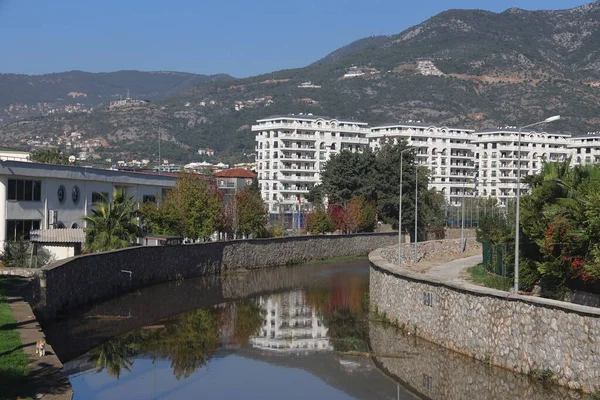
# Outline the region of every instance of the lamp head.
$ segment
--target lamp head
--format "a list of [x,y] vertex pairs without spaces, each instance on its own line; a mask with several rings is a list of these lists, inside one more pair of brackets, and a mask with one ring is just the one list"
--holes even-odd
[[555,115],[557,116],[552,116],[544,120],[545,123],[547,123],[559,120],[560,119],[560,115]]

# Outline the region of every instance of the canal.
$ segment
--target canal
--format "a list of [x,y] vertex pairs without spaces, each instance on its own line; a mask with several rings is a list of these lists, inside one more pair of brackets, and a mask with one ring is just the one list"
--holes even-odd
[[369,265],[367,260],[358,260],[266,269],[171,282],[146,288],[61,317],[45,328],[46,335],[64,366],[74,390],[74,399],[282,399],[467,399],[545,399],[584,398],[581,394],[529,377],[491,366],[416,338],[409,328],[402,330],[388,325],[384,317],[369,314]]

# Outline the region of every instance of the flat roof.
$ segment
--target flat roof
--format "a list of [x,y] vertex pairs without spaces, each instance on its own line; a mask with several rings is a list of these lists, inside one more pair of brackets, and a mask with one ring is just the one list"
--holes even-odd
[[473,132],[475,131],[473,129],[441,125],[430,124],[421,122],[414,122],[408,121],[402,122],[395,123],[388,123],[374,126],[370,129],[375,129],[393,127],[397,127],[401,126],[405,127],[426,127],[445,128],[451,130],[457,130]]
[[284,114],[280,115],[275,115],[264,118],[257,120],[257,122],[262,122],[271,120],[276,119],[291,119],[311,121],[315,121],[320,119],[327,120],[334,120],[340,122],[356,124],[363,125],[368,125],[368,122],[363,122],[351,120],[347,119],[333,118],[326,116],[322,116],[305,114],[299,115],[301,114]]
[[[500,127],[498,128],[488,128],[480,131],[476,131],[475,134],[482,133],[518,133],[520,129],[512,127]],[[565,133],[554,132],[542,131],[538,131],[527,128],[522,130],[521,133],[524,134],[534,133],[552,135],[567,137],[571,137],[571,134]]]
[[82,167],[17,161],[0,161],[0,175],[5,176],[20,176],[46,178],[55,178],[73,180],[84,180],[106,182],[121,184],[133,184],[157,186],[174,186],[176,182],[176,177],[163,175],[133,172],[128,172],[86,167]]

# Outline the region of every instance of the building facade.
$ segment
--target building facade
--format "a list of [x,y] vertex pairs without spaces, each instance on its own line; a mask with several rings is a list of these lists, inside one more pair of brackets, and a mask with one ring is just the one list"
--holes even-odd
[[31,230],[59,228],[85,228],[84,216],[90,215],[94,203],[101,200],[103,196],[112,201],[114,189],[121,189],[140,203],[150,201],[156,202],[162,198],[164,192],[175,185],[176,178],[172,176],[157,175],[109,170],[14,161],[0,161],[0,242],[3,246],[6,240],[22,238],[28,239]]
[[[494,197],[498,199],[500,206],[505,206],[508,200],[516,197],[519,162],[519,133],[516,127],[505,127],[504,128],[490,129],[474,133],[472,142],[476,147],[476,161],[478,176],[478,197]],[[571,139],[569,134],[528,131],[522,131],[520,149],[520,169],[521,177],[538,173],[542,168],[544,160],[551,162],[564,161],[571,155]],[[520,190],[526,190],[526,186],[522,184]]]
[[571,165],[580,165],[591,164],[600,162],[600,131],[598,132],[589,132],[586,134],[574,136],[570,139],[568,146],[571,156]]
[[416,148],[415,155],[416,163],[430,170],[430,186],[444,195],[448,204],[457,205],[461,203],[464,196],[471,197],[474,191],[475,163],[475,153],[476,147],[472,144],[473,130],[467,129],[442,126],[438,127],[414,121],[394,123],[372,127],[369,135],[370,147],[374,150],[380,147],[383,140],[391,139],[396,140],[404,139],[410,147]]
[[320,173],[325,163],[332,155],[344,150],[356,152],[367,148],[369,141],[367,136],[370,132],[367,123],[316,116],[308,114],[273,116],[259,120],[251,128],[256,135],[257,173],[262,196],[268,207],[271,216],[291,215],[310,210],[311,205],[306,203],[306,196],[311,188],[320,182]]
[[[516,196],[518,162],[517,164],[519,135],[517,127],[503,127],[478,131],[457,127],[437,126],[416,121],[410,121],[378,125],[369,129],[367,123],[339,120],[309,115],[292,115],[270,117],[259,121],[251,128],[256,134],[257,172],[262,195],[272,214],[306,211],[310,209],[305,198],[311,188],[320,182],[321,169],[330,156],[342,150],[363,151],[367,145],[376,151],[384,140],[404,140],[415,149],[415,161],[430,171],[430,186],[444,195],[448,206],[460,206],[465,198],[476,197],[497,197],[500,206],[506,206],[508,200]],[[570,156],[572,166],[600,162],[600,131],[572,137],[568,134],[526,130],[521,132],[521,177],[537,173],[542,169],[543,162],[565,161]]]

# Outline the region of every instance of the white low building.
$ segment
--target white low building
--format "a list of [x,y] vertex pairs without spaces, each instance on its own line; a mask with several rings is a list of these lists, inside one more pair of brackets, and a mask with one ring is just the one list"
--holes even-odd
[[368,123],[317,116],[310,114],[272,116],[259,120],[251,128],[256,135],[257,173],[262,195],[272,216],[281,213],[290,215],[295,212],[308,210],[305,198],[311,188],[320,182],[320,173],[325,163],[332,155],[346,149],[353,152],[365,150],[369,144],[367,136],[370,132]]
[[85,228],[84,217],[91,214],[93,204],[104,196],[111,200],[115,189],[123,190],[137,202],[156,201],[163,197],[164,192],[175,185],[176,178],[170,176],[78,167],[14,161],[0,161],[0,242],[3,246],[6,240],[21,238],[29,239],[30,231],[42,229],[77,228]]

